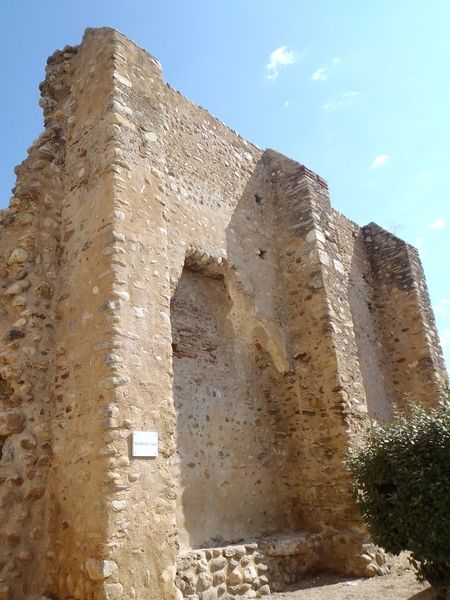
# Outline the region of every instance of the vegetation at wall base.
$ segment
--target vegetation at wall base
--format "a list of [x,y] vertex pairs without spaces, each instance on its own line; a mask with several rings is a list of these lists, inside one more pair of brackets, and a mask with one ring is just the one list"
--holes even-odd
[[348,466],[355,479],[356,500],[374,542],[392,554],[398,554],[402,551],[411,551],[411,563],[416,568],[419,579],[425,579],[443,592],[450,589],[450,398],[433,408],[426,408],[419,404],[411,404],[409,414],[397,413],[392,422],[384,425],[372,423],[360,448],[353,450],[348,461]]

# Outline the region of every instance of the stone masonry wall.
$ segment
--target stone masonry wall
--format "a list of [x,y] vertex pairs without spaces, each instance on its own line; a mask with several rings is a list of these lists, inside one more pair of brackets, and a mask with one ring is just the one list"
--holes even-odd
[[172,305],[173,393],[177,418],[177,452],[180,461],[177,469],[181,490],[178,496],[177,520],[181,547],[186,549],[207,547],[242,538],[247,539],[269,532],[285,530],[289,501],[282,483],[284,452],[279,452],[272,439],[279,432],[273,426],[273,413],[278,410],[272,390],[283,382],[264,347],[256,352],[253,332],[245,330],[242,323],[242,314],[230,300],[223,281],[186,269],[180,279]]
[[291,393],[296,393],[302,417],[295,431],[299,453],[303,458],[301,476],[302,484],[297,491],[305,529],[315,531],[318,522],[329,540],[330,548],[337,544],[330,553],[327,564],[334,565],[342,572],[364,568],[358,562],[361,555],[356,548],[361,542],[361,527],[350,496],[349,476],[342,463],[353,434],[357,433],[359,421],[364,418],[365,396],[360,373],[347,293],[348,277],[344,264],[347,257],[330,206],[325,182],[303,167],[278,156],[273,159],[272,170],[275,174],[281,225],[279,232],[281,267],[285,276],[286,304],[290,313],[288,323],[290,338],[291,363],[290,378]]
[[45,130],[28,151],[28,158],[16,169],[17,181],[9,207],[1,214],[1,286],[2,290],[1,327],[3,341],[0,372],[1,395],[0,418],[0,504],[2,515],[0,522],[0,598],[29,598],[33,593],[46,588],[47,552],[49,545],[49,516],[54,507],[49,501],[49,482],[53,457],[53,428],[55,400],[53,382],[56,372],[55,365],[58,352],[56,340],[58,297],[62,289],[58,278],[61,247],[61,209],[66,187],[64,178],[65,148],[64,124],[60,107],[68,98],[76,48],[67,48],[62,52],[56,53],[49,62],[46,81],[42,87]]
[[433,404],[442,391],[447,378],[444,362],[437,335],[436,326],[430,303],[423,272],[417,250],[413,248],[400,239],[372,223],[363,229],[364,238],[373,271],[373,277],[375,289],[375,302],[373,308],[381,318],[383,330],[383,342],[390,359],[392,374],[392,390],[395,400],[400,406],[404,406],[407,400],[420,400],[429,404]]
[[[227,600],[240,597],[257,598],[266,596],[273,592],[286,590],[287,587],[300,583],[305,573],[315,573],[323,570],[322,561],[324,545],[321,534],[294,533],[289,535],[277,535],[263,537],[254,542],[195,550],[184,553],[178,557],[176,585],[184,597],[191,600],[223,598]],[[378,574],[389,572],[385,552],[367,543],[364,550],[376,566]]]
[[[16,171],[17,181],[9,207],[0,214],[0,330],[4,342],[0,355],[0,600],[208,600],[263,596],[299,581],[306,572],[324,571],[367,576],[386,571],[386,557],[368,539],[352,501],[351,482],[343,461],[369,416],[389,420],[393,406],[416,394],[432,405],[439,397],[446,375],[420,261],[415,250],[372,223],[362,229],[331,208],[326,182],[303,166],[271,150],[261,151],[164,83],[159,62],[115,30],[87,29],[80,47],[68,47],[51,55],[41,88],[45,130]],[[132,458],[130,444],[132,431],[156,431],[160,438],[157,458]]]

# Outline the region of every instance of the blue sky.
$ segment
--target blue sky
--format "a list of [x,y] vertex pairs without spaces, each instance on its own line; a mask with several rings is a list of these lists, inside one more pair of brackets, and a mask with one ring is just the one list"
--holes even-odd
[[374,221],[420,248],[441,337],[450,366],[450,281],[448,264],[450,255],[450,166],[450,118],[449,36],[450,4],[447,0],[379,0],[375,2],[347,0],[159,0],[75,0],[2,0],[0,8],[0,69],[2,80],[0,99],[0,207],[7,204],[14,181],[13,167],[25,158],[26,149],[42,130],[38,85],[43,78],[46,59],[56,48],[78,43],[86,26],[114,26],[162,61],[166,81],[262,148],[272,147],[308,166],[329,181],[333,206],[362,225]]

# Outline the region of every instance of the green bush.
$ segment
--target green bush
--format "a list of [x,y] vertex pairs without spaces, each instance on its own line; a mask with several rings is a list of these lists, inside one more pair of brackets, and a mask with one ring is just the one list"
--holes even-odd
[[392,422],[386,425],[372,424],[368,431],[362,447],[352,452],[348,464],[355,478],[356,500],[374,542],[393,554],[406,550],[411,551],[411,561],[416,568],[420,579],[425,579],[438,588],[450,589],[450,401],[446,400],[434,409],[426,409],[421,405],[411,406],[410,415],[397,414]]

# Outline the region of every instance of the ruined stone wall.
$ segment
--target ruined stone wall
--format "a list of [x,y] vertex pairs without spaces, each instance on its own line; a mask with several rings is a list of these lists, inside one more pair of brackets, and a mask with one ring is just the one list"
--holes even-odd
[[[358,357],[362,379],[366,395],[367,405],[358,407],[363,413],[366,408],[369,416],[380,421],[390,420],[395,402],[395,396],[389,355],[384,351],[382,321],[376,307],[377,302],[375,294],[376,288],[367,250],[361,231],[353,226],[351,233],[347,238],[348,242],[347,249],[351,262],[347,265],[349,276],[348,290],[354,330],[358,351]],[[339,214],[340,220],[344,218]]]
[[385,352],[389,356],[392,373],[392,392],[398,405],[405,406],[408,400],[417,401],[433,404],[439,396],[447,377],[441,349],[438,341],[435,320],[432,312],[423,272],[417,250],[413,248],[400,239],[372,223],[362,229],[372,268],[375,293],[375,309],[381,319]]
[[1,534],[0,553],[0,597],[5,598],[27,598],[45,589],[50,532],[49,517],[55,506],[49,499],[49,483],[53,458],[55,395],[53,380],[56,374],[57,338],[56,332],[58,324],[57,305],[61,287],[58,279],[61,248],[61,207],[66,190],[64,175],[65,151],[64,129],[60,109],[68,97],[76,49],[67,49],[56,54],[49,63],[41,101],[46,129],[29,150],[27,159],[16,169],[17,181],[9,207],[1,213],[1,286],[2,290],[1,327],[3,342],[1,354],[0,459]]
[[[155,600],[257,597],[296,582],[307,571],[325,570],[368,576],[383,570],[384,555],[369,544],[352,501],[350,480],[343,461],[369,415],[388,420],[394,404],[417,392],[431,404],[436,401],[446,375],[420,262],[415,251],[374,224],[361,229],[331,208],[326,183],[308,169],[271,150],[262,152],[164,83],[158,62],[113,29],[87,30],[81,46],[56,52],[50,59],[42,89],[45,129],[20,167],[11,205],[1,214],[0,247],[2,302],[0,324],[4,345],[0,357],[0,536],[0,600],[38,600],[43,593],[55,600]],[[159,435],[159,457],[138,459],[130,455],[131,431],[156,431]]]
[[181,547],[185,549],[221,546],[231,541],[256,537],[266,533],[284,531],[287,526],[287,498],[280,481],[284,468],[284,452],[278,452],[273,438],[281,433],[273,427],[273,415],[279,412],[278,399],[272,392],[281,382],[270,356],[258,343],[242,322],[244,316],[228,296],[224,282],[186,269],[181,277],[172,303],[173,393],[177,418],[177,448],[179,459],[178,527]]
[[[336,535],[340,546],[331,551],[327,561],[331,565],[335,559],[341,571],[355,570],[358,553],[347,548],[358,536],[359,522],[350,498],[348,475],[342,462],[351,440],[352,428],[357,430],[361,414],[357,407],[365,404],[364,389],[360,382],[355,341],[351,327],[347,292],[348,278],[343,262],[347,258],[329,203],[328,192],[325,182],[305,168],[276,156],[275,177],[281,224],[279,232],[281,264],[284,276],[286,306],[289,311],[288,325],[291,355],[290,388],[297,396],[301,417],[293,433],[297,439],[298,453],[304,459],[301,473],[302,485],[296,490],[306,529],[314,531],[320,522],[319,530],[326,532],[331,546]],[[344,521],[347,535],[337,535]],[[352,557],[352,565],[346,564],[346,558]]]

